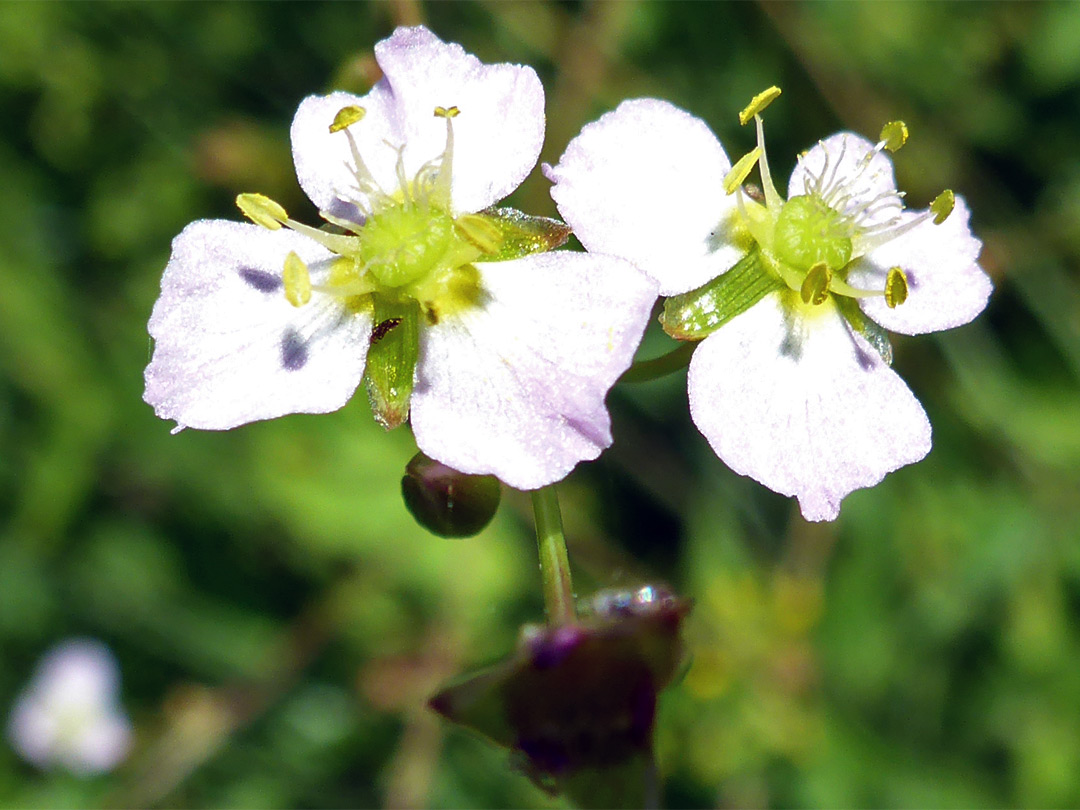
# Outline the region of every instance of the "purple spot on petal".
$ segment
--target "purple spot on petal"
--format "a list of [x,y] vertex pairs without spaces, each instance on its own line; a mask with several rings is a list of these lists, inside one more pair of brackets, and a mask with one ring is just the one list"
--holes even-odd
[[309,357],[308,347],[298,332],[289,328],[282,336],[281,345],[281,363],[283,368],[289,371],[295,371],[305,367]]
[[281,288],[282,282],[280,278],[269,272],[253,268],[245,268],[239,269],[239,274],[242,280],[257,291],[264,293],[270,293],[275,292]]

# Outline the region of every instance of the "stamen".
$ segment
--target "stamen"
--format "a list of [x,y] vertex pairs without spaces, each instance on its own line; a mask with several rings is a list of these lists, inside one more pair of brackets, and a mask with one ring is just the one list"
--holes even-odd
[[[766,200],[766,204],[769,210],[775,213],[779,211],[783,205],[784,201],[773,184],[765,150],[763,128],[763,123],[760,116],[755,116],[757,141],[761,154],[758,162],[762,181],[762,187]],[[771,88],[776,90],[776,94],[771,97],[776,97],[780,92],[778,88]]]
[[739,113],[739,120],[741,125],[746,125],[752,117],[759,115],[767,106],[781,94],[781,89],[775,85],[754,96],[748,106]]
[[316,241],[331,251],[340,255],[349,255],[356,252],[359,241],[358,237],[331,233],[290,219],[284,219],[281,224]]
[[739,188],[763,153],[761,147],[757,146],[741,158],[736,163],[724,177],[723,184],[726,193],[730,195]]
[[310,301],[312,289],[309,271],[302,259],[294,252],[290,252],[286,257],[283,270],[283,282],[286,299],[295,307],[302,306]]
[[410,186],[405,173],[403,155],[405,145],[395,147],[397,154],[397,159],[395,165],[395,173],[404,202],[407,206],[414,201],[411,192]]
[[[355,189],[363,197],[373,198],[372,208],[375,202],[386,202],[389,198],[375,180],[362,158],[353,134],[347,129],[366,115],[365,107],[350,105],[339,110],[329,128],[330,133],[344,131],[349,144],[353,166],[348,168],[356,181]],[[353,204],[367,214],[367,207],[362,199],[347,197],[336,190],[338,198]]]
[[938,225],[942,224],[948,217],[951,213],[955,204],[955,196],[952,190],[946,189],[933,201],[930,207],[930,211],[934,214],[934,223]]
[[437,195],[440,202],[449,205],[451,198],[451,184],[453,163],[454,137],[452,119],[458,116],[460,111],[456,105],[447,108],[435,107],[434,115],[445,119],[447,132],[446,145],[432,191],[433,195]]
[[889,308],[893,308],[905,302],[908,296],[908,285],[906,276],[900,267],[894,266],[888,272],[884,291],[884,295],[886,303]]
[[900,149],[906,142],[908,138],[908,129],[906,125],[903,121],[893,121],[888,123],[882,128],[879,140],[881,145],[890,152],[894,153]]
[[358,235],[362,232],[362,224],[335,215],[325,210],[320,210],[319,214],[324,220],[349,232]]
[[825,262],[818,262],[811,267],[803,281],[800,290],[800,295],[804,303],[812,304],[816,306],[822,304],[827,298],[833,272]]
[[359,121],[365,116],[366,112],[365,108],[354,105],[350,105],[339,110],[329,128],[329,132],[332,134],[345,129],[355,123]]
[[270,230],[280,229],[289,216],[282,206],[264,195],[251,193],[245,193],[237,196],[236,203],[245,216],[252,220],[253,222]]

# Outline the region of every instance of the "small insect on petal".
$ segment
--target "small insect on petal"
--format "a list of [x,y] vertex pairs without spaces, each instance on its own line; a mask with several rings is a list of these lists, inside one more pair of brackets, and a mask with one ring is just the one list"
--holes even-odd
[[941,224],[946,220],[953,210],[955,203],[955,196],[952,190],[946,189],[933,201],[930,207],[930,211],[935,215],[933,220],[935,224]]
[[355,123],[363,119],[366,114],[365,108],[354,105],[344,107],[338,111],[329,127],[329,133],[335,133],[343,130]]
[[388,334],[391,330],[400,325],[403,319],[399,317],[393,317],[385,319],[377,324],[373,329],[370,341],[371,344],[375,344]]
[[908,284],[906,276],[900,267],[894,266],[889,270],[886,281],[884,293],[886,303],[889,308],[893,308],[905,302],[908,296]]
[[245,216],[252,220],[253,222],[270,230],[280,229],[284,220],[288,219],[287,213],[282,206],[264,195],[251,193],[245,193],[237,196],[236,203]]
[[773,86],[754,96],[748,106],[739,113],[739,120],[741,125],[745,125],[755,116],[759,114],[781,94],[781,90],[778,86]]
[[825,302],[828,296],[829,286],[832,280],[832,271],[825,262],[818,262],[810,268],[801,286],[800,295],[803,302],[817,306]]
[[295,307],[302,306],[310,301],[312,290],[308,268],[301,258],[294,252],[290,252],[286,258],[283,270],[283,281],[286,299]]

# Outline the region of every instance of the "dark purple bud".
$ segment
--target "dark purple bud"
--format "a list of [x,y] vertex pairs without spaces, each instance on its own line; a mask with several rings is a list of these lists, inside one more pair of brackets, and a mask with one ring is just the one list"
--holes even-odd
[[580,806],[638,806],[655,800],[655,775],[652,764],[652,735],[659,691],[671,682],[684,658],[679,632],[690,605],[664,589],[648,586],[627,591],[604,591],[587,600],[585,618],[577,624],[558,627],[528,626],[523,629],[517,652],[509,660],[449,686],[432,699],[431,706],[452,721],[468,726],[512,750],[522,769],[543,789],[564,792]]
[[498,508],[501,495],[500,482],[493,476],[463,474],[419,452],[408,464],[402,482],[402,495],[407,508],[420,525],[438,536],[456,538],[469,537],[478,533],[489,524]]

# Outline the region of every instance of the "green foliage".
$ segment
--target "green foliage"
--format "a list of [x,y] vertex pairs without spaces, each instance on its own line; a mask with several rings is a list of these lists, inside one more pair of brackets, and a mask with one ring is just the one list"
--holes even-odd
[[[708,120],[733,156],[752,146],[736,114],[763,86],[783,85],[785,103],[770,109],[772,170],[782,181],[799,151],[840,128],[874,135],[887,120],[904,119],[912,132],[896,171],[912,205],[924,207],[943,186],[966,196],[997,292],[977,323],[929,338],[896,340],[894,365],[925,404],[936,432],[930,458],[848,498],[836,525],[805,525],[791,503],[724,469],[686,418],[685,390],[678,379],[620,388],[611,397],[616,447],[561,486],[577,582],[604,586],[663,578],[697,603],[687,625],[692,662],[684,680],[660,700],[657,754],[670,806],[1056,806],[1080,804],[1080,385],[1080,120],[1080,7],[1075,4],[769,4],[492,2],[480,4],[0,4],[0,665],[0,713],[5,714],[42,651],[69,634],[99,636],[117,652],[138,741],[131,760],[112,775],[87,780],[34,770],[0,745],[0,804],[15,806],[554,806],[494,749],[438,722],[424,702],[450,676],[506,655],[522,622],[540,619],[540,588],[526,500],[509,492],[491,526],[473,539],[446,541],[420,530],[400,501],[400,476],[415,448],[405,429],[387,433],[375,424],[362,395],[336,415],[291,417],[226,433],[170,432],[140,399],[149,346],[145,327],[173,236],[195,218],[236,218],[235,194],[257,188],[306,222],[315,216],[292,176],[287,128],[299,100],[332,87],[362,92],[371,81],[370,47],[404,15],[420,12],[438,33],[488,60],[534,63],[548,87],[546,160],[555,161],[581,126],[627,97],[664,96]],[[556,214],[538,171],[509,203],[536,216]],[[642,354],[662,354],[673,344],[653,325]]]

